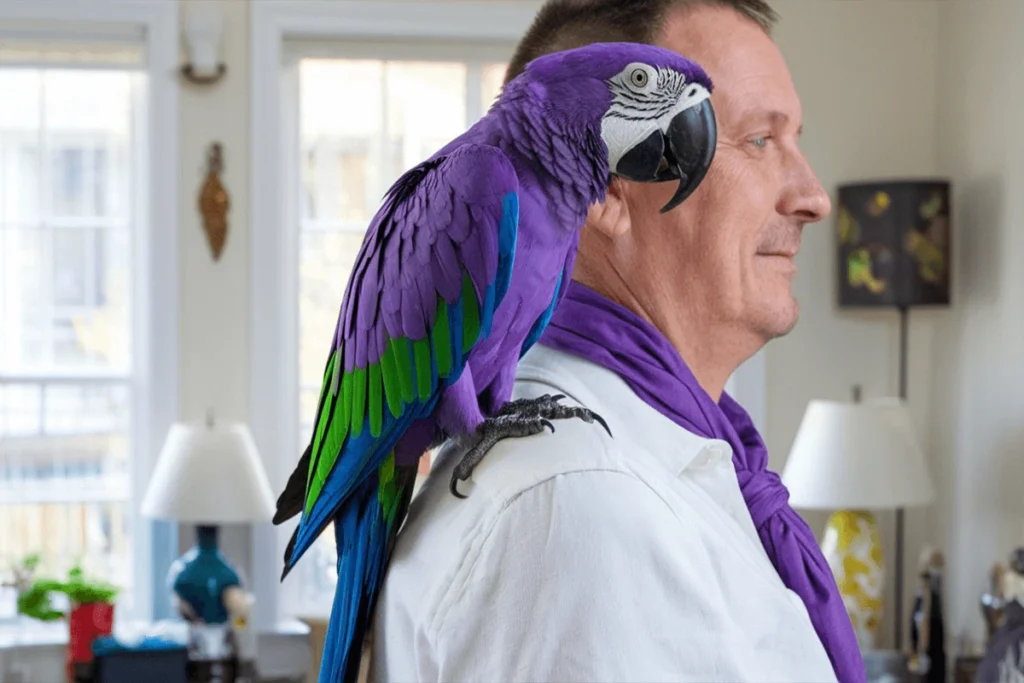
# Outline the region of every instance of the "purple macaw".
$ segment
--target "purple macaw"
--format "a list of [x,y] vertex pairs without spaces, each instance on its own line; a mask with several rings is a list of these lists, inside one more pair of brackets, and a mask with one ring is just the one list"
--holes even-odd
[[362,642],[383,579],[388,557],[411,498],[418,460],[428,448],[454,436],[475,443],[455,469],[451,482],[452,492],[499,439],[539,434],[553,419],[576,418],[604,423],[591,411],[559,404],[560,397],[510,401],[518,359],[540,338],[570,278],[581,229],[590,206],[603,201],[612,176],[639,182],[677,181],[679,187],[664,212],[683,202],[703,179],[715,152],[717,130],[710,102],[711,82],[700,66],[669,50],[641,44],[605,43],[539,57],[506,86],[487,114],[472,128],[395,181],[370,225],[348,283],[328,360],[312,439],[279,499],[275,524],[302,515],[285,554],[285,575],[332,521],[338,548],[338,582],[321,666],[320,683],[356,680]]

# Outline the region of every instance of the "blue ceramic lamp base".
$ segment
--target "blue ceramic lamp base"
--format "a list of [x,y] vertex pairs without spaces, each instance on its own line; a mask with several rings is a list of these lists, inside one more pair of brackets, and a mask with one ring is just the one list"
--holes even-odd
[[199,525],[197,529],[197,545],[180,557],[172,566],[169,580],[173,592],[190,607],[196,617],[207,624],[222,624],[228,622],[228,614],[222,598],[224,590],[232,586],[240,586],[241,582],[238,574],[217,547],[218,527],[210,525]]

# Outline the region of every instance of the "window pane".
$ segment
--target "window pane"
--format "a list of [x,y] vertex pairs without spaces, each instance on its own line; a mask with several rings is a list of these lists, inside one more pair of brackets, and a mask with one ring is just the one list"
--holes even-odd
[[17,226],[37,226],[40,221],[40,199],[39,195],[40,181],[39,157],[36,133],[27,131],[0,130],[0,225]]
[[501,88],[504,77],[507,70],[507,65],[503,64],[487,64],[483,66],[482,75],[482,87],[481,89],[482,103],[481,111],[487,112],[500,93]]
[[304,232],[300,234],[299,295],[300,352],[299,365],[300,387],[312,390],[314,395],[312,408],[306,413],[308,403],[304,403],[302,417],[312,422],[327,359],[348,277],[362,243],[364,234],[336,232]]
[[49,363],[52,353],[51,317],[52,306],[47,304],[53,284],[49,277],[51,270],[47,257],[48,235],[39,229],[7,228],[0,227],[4,240],[4,250],[0,254],[0,330],[1,368],[11,371],[43,366]]
[[70,384],[0,383],[0,560],[16,559],[35,552],[43,553],[45,571],[63,573],[80,558],[86,568],[128,589],[131,581],[131,560],[127,526],[131,495],[129,449],[130,408],[127,384]]
[[[135,99],[131,88],[138,74],[125,71],[0,68],[0,201],[0,565],[36,552],[43,553],[43,573],[60,577],[79,559],[87,570],[124,588],[119,604],[131,609],[131,522],[134,512],[131,483],[131,301],[133,235],[128,218],[129,199],[137,189],[129,162],[138,152],[131,124]],[[104,378],[79,382],[68,379],[82,372],[98,372]]]
[[[132,573],[129,505],[123,502],[64,504],[22,504],[0,505],[0,559],[5,566],[34,553],[41,554],[41,563],[37,575],[64,578],[68,570],[77,562],[91,575],[102,577],[122,589],[118,609],[129,608],[133,577]],[[6,600],[0,600],[0,618],[14,617],[14,609],[4,614],[3,604]]]
[[130,233],[122,228],[75,228],[44,229],[24,228],[0,228],[4,241],[0,264],[0,367],[25,371],[49,368],[127,371],[131,366]]
[[[388,188],[400,174],[430,156],[466,129],[466,65],[462,63],[328,59],[308,59],[300,61],[300,166],[299,229],[299,443],[300,452],[309,442],[327,359],[343,295],[367,227]],[[319,602],[332,592],[337,577],[333,530],[327,528],[307,557],[302,589],[306,600]]]
[[[382,132],[383,82],[384,62],[369,60],[336,60],[310,59],[300,63],[300,137],[304,162],[302,210],[304,218],[336,224],[340,221],[354,221],[365,227],[375,211],[383,189],[379,187],[379,149]],[[353,93],[358,93],[358,106],[353,106]]]
[[389,183],[406,170],[426,159],[466,129],[466,65],[458,63],[389,62],[386,70],[388,129],[388,165],[385,170],[390,176],[384,180]]

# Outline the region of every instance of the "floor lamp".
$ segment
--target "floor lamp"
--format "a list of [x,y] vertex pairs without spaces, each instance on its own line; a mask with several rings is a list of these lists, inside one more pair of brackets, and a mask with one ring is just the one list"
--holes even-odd
[[[838,303],[841,308],[872,307],[896,308],[899,314],[899,397],[906,402],[908,395],[908,353],[909,313],[911,308],[926,306],[947,306],[950,302],[950,245],[951,239],[950,182],[941,180],[890,180],[855,183],[840,186],[838,192]],[[897,650],[902,648],[903,615],[904,507],[896,508],[895,598],[895,636]]]

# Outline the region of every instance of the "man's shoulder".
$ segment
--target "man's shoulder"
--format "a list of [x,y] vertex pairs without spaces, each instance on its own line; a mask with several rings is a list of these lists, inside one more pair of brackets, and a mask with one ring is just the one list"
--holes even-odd
[[[460,491],[480,491],[485,495],[505,504],[525,491],[553,478],[596,470],[617,471],[627,474],[633,474],[630,461],[617,443],[598,422],[587,422],[577,417],[551,421],[554,432],[547,430],[530,437],[503,440],[490,450],[473,472],[469,481],[459,483]],[[464,450],[456,447],[438,463],[440,468],[451,467],[462,457]],[[565,399],[564,405],[575,405],[571,399]],[[444,475],[450,479],[450,471]]]

